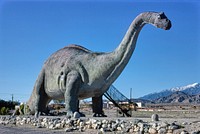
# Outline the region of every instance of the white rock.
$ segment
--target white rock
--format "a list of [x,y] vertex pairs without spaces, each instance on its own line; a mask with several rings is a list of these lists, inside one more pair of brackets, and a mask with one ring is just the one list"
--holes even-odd
[[117,131],[121,131],[122,129],[122,128],[118,126],[117,129]]
[[48,127],[49,129],[53,129],[54,127],[53,123],[52,125],[51,123]]
[[158,134],[166,134],[166,132],[167,132],[165,128],[161,128],[158,130]]
[[9,124],[9,120],[8,120],[4,122],[5,125]]
[[121,128],[124,129],[125,127],[124,123],[120,124]]
[[103,125],[104,124],[107,124],[108,122],[108,121],[104,119],[105,120],[102,120]]
[[157,123],[153,123],[152,126],[152,128],[156,129],[158,125]]
[[59,123],[55,125],[55,129],[60,129],[61,127],[61,123]]
[[47,122],[49,120],[47,118],[43,118],[43,122]]
[[92,128],[94,129],[98,129],[98,124],[92,124]]
[[26,122],[28,125],[31,121],[31,118],[27,118]]
[[105,129],[103,128],[102,128],[99,130],[103,133],[105,133]]
[[97,124],[100,125],[103,123],[101,121],[97,121]]
[[200,134],[200,130],[195,130],[190,133],[192,134]]
[[42,128],[42,127],[41,123],[38,123],[37,126],[37,128]]
[[149,133],[152,134],[157,134],[157,132],[155,128],[149,128]]
[[187,122],[183,122],[182,125],[187,125],[188,123]]
[[26,122],[27,118],[23,118],[22,121]]
[[81,127],[85,126],[85,123],[81,121],[79,124],[80,128]]
[[172,134],[173,132],[173,130],[169,129],[167,130],[167,134]]
[[81,116],[79,112],[74,112],[73,117],[76,118],[80,118]]
[[190,134],[186,131],[183,131],[179,134]]
[[102,124],[102,128],[108,128],[108,125],[106,124]]
[[18,124],[23,125],[24,125],[24,121],[23,123],[22,121]]
[[87,125],[88,125],[92,124],[91,120],[89,120],[84,123]]
[[73,129],[71,128],[67,128],[66,127],[65,132],[72,132]]
[[134,126],[134,132],[139,132],[140,131],[140,127],[135,125]]
[[111,128],[112,126],[112,130],[116,130],[118,125],[117,123],[113,124],[112,124]]
[[97,120],[95,119],[91,119],[92,124],[97,123]]
[[16,118],[17,121],[20,121],[21,119],[18,115]]
[[87,127],[88,129],[92,129],[92,127],[93,129],[92,124],[88,124]]
[[179,126],[175,125],[171,125],[167,128],[170,130],[174,130],[179,128]]
[[152,121],[159,121],[159,118],[158,114],[153,114],[151,117]]
[[134,131],[133,128],[130,128],[128,132],[131,133],[135,132]]
[[144,126],[145,125],[141,122],[140,122],[137,124],[140,128]]
[[41,124],[43,127],[47,127],[45,125],[45,122],[41,122]]

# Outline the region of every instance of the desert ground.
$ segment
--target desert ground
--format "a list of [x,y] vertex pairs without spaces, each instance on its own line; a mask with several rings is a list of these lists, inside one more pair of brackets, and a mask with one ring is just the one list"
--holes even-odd
[[[105,120],[103,119],[110,120],[115,120],[119,119],[124,121],[143,120],[144,122],[148,122],[151,123],[152,121],[151,116],[156,113],[159,117],[159,122],[175,123],[181,126],[182,127],[173,131],[174,134],[181,134],[188,133],[195,134],[200,133],[200,110],[191,108],[185,109],[176,109],[172,108],[167,110],[152,110],[148,111],[144,110],[136,111],[132,111],[132,117],[122,117],[122,115],[118,113],[116,108],[113,109],[104,109],[105,114],[109,117],[92,117],[92,113],[91,109],[82,109],[82,111],[86,116],[87,117],[82,117],[80,118],[84,120],[90,118],[98,120]],[[46,134],[62,134],[66,133],[65,129],[60,129],[52,130],[45,128],[39,128],[34,126],[28,125],[15,125],[11,124],[3,125],[5,124],[0,124],[0,134],[6,134],[10,133],[17,134],[33,134],[37,133]],[[70,134],[72,133],[74,134],[79,133],[88,134],[88,133],[92,134],[103,133],[96,129],[87,129],[81,132],[79,131],[72,131],[66,132]],[[63,118],[66,116],[62,115],[58,115],[60,116],[46,116],[49,118],[55,118],[59,117]],[[114,132],[104,132],[107,133],[113,134],[116,133],[121,133],[123,132],[116,131]],[[45,116],[40,116],[43,117],[47,117]],[[131,132],[126,132],[129,133]]]

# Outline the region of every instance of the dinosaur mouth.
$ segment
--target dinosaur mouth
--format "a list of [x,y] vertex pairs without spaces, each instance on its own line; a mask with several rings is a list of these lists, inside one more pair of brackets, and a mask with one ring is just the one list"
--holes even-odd
[[172,25],[170,19],[169,21],[168,19],[168,23],[167,26],[163,29],[168,30],[172,27]]

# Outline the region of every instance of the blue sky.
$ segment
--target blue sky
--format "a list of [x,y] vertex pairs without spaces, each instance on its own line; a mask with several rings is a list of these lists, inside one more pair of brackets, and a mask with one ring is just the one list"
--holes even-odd
[[151,2],[126,0],[110,1],[63,1],[32,1],[2,0],[0,3],[0,90],[0,99],[11,100],[11,94],[14,94],[14,100],[27,101],[30,95],[37,77],[44,62],[52,53],[65,46],[71,44],[76,44],[81,45],[93,51],[106,52],[112,51],[118,46],[132,21],[139,13],[147,11],[164,11],[172,23],[172,28],[168,31],[158,29],[150,25],[146,25],[140,33],[135,51],[126,67],[114,84],[122,93],[129,97],[130,88],[132,88],[132,96],[136,98],[150,93],[177,86],[182,86],[200,81],[200,2],[187,0],[189,1],[162,2],[156,1]]

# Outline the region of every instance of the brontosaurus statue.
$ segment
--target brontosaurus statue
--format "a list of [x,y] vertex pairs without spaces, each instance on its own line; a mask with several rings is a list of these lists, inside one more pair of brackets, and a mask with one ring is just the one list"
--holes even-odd
[[93,52],[83,47],[76,45],[71,45],[63,48],[54,53],[46,60],[38,77],[34,86],[34,88],[27,104],[30,110],[30,115],[35,113],[36,117],[40,112],[46,113],[48,103],[53,99],[64,99],[67,115],[72,115],[75,111],[79,111],[78,106],[78,100],[92,97],[93,111],[96,115],[100,116],[104,116],[102,109],[102,96],[108,89],[111,85],[117,78],[125,67],[130,59],[135,48],[137,39],[139,34],[141,30],[145,24],[151,24],[158,28],[161,28],[167,30],[171,28],[171,21],[167,18],[163,12],[158,13],[156,12],[145,12],[140,14],[134,19],[129,28],[123,39],[119,45],[114,51],[107,53],[103,53]]

